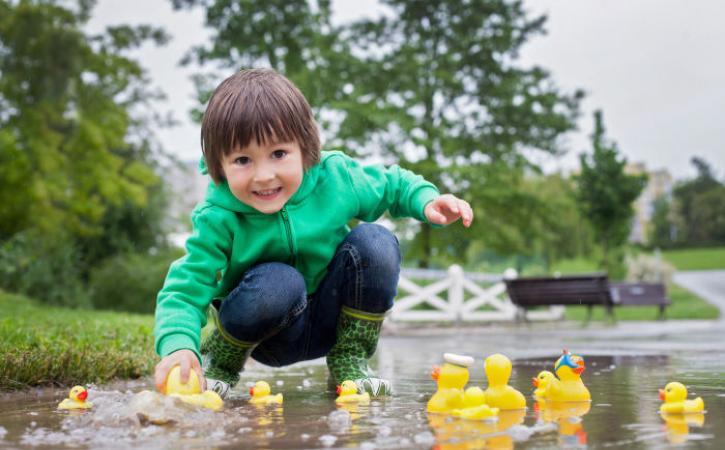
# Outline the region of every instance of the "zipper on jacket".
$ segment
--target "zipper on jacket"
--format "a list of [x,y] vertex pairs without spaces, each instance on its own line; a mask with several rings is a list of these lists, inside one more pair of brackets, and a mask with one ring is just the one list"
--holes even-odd
[[282,208],[280,212],[282,217],[287,239],[288,244],[290,252],[290,265],[295,266],[296,262],[296,252],[293,239],[291,226],[288,214],[285,208]]

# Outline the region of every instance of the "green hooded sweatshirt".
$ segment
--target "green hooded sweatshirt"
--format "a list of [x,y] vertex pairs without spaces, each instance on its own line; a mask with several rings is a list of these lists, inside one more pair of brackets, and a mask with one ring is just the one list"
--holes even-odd
[[171,264],[163,287],[157,297],[155,320],[155,349],[162,357],[181,349],[189,349],[199,354],[201,328],[206,324],[206,310],[212,299],[225,296],[238,285],[244,272],[256,264],[275,261],[292,265],[303,275],[308,293],[313,293],[323,278],[338,246],[349,232],[348,222],[353,218],[368,222],[376,221],[387,209],[395,217],[412,217],[425,222],[424,206],[439,195],[437,188],[418,175],[397,166],[385,167],[381,165],[363,166],[340,152],[322,152],[321,162],[306,171],[299,189],[279,212],[271,214],[261,213],[235,198],[225,181],[217,185],[211,182],[205,198],[192,212],[193,233],[186,241],[186,255]]

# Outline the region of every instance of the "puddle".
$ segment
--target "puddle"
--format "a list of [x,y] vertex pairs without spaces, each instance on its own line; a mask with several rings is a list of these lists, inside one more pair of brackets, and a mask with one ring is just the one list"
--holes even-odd
[[[329,392],[323,359],[280,369],[269,369],[257,364],[243,374],[243,380],[234,391],[237,398],[228,400],[222,412],[199,411],[179,404],[140,405],[134,403],[141,391],[151,388],[151,379],[89,387],[89,398],[96,406],[86,413],[56,412],[56,405],[67,393],[67,389],[43,389],[0,395],[0,448],[34,449],[59,448],[172,448],[177,449],[224,448],[344,448],[387,449],[434,448],[442,449],[509,448],[523,449],[558,448],[659,448],[677,444],[681,448],[725,448],[725,431],[717,426],[725,422],[725,351],[687,351],[685,342],[673,347],[663,341],[658,349],[652,350],[654,340],[644,340],[641,348],[631,342],[598,341],[572,338],[549,337],[450,334],[443,336],[385,337],[375,358],[381,374],[394,380],[396,396],[364,406],[337,409]],[[515,364],[510,384],[526,394],[528,407],[525,412],[503,414],[497,423],[455,420],[425,414],[426,402],[436,388],[428,373],[432,365],[441,363],[444,350],[466,353],[476,357],[469,385],[485,386],[482,358],[496,350],[507,354]],[[592,393],[592,403],[580,410],[548,411],[534,406],[530,379],[543,369],[549,369],[561,351],[561,343],[585,357],[587,368],[582,377]],[[703,418],[664,420],[659,415],[658,389],[674,379],[685,383],[692,394],[704,397],[707,411]],[[247,384],[259,379],[269,380],[274,392],[284,393],[284,407],[258,407],[247,403]]]

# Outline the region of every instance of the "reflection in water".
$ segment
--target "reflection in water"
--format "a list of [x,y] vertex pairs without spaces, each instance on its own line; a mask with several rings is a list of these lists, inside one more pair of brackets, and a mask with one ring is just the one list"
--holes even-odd
[[680,444],[686,442],[690,434],[690,427],[694,427],[699,428],[703,427],[705,420],[705,415],[702,413],[680,414],[675,414],[659,413],[665,422],[666,433],[668,441],[672,444]]
[[587,446],[587,435],[583,423],[582,417],[588,413],[591,408],[591,402],[565,402],[555,403],[538,400],[534,407],[538,421],[544,423],[554,423],[557,425],[559,434],[559,444],[568,448],[583,448]]
[[514,437],[506,431],[517,425],[522,424],[526,415],[526,410],[507,410],[499,412],[498,420],[470,420],[455,418],[438,414],[428,414],[429,425],[433,429],[436,443],[435,448],[441,450],[476,449],[514,449]]

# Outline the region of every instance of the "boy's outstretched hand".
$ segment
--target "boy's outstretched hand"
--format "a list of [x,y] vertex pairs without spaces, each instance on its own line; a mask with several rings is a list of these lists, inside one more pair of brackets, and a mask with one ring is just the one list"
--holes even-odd
[[179,365],[180,367],[181,382],[185,385],[188,381],[190,369],[196,372],[203,392],[206,388],[206,383],[200,363],[195,353],[190,350],[183,349],[172,353],[163,358],[155,367],[155,385],[157,390],[162,393],[165,393],[166,387],[166,380],[170,371],[174,366]]
[[434,224],[443,225],[447,225],[452,223],[461,218],[464,227],[468,228],[472,223],[474,215],[471,207],[469,203],[451,194],[444,194],[427,204],[424,210],[424,214],[428,221]]

